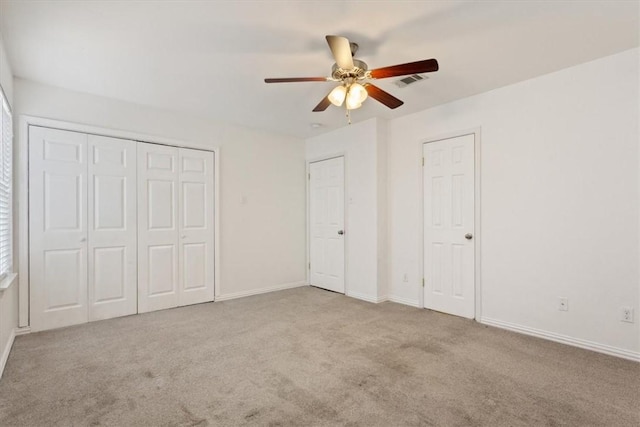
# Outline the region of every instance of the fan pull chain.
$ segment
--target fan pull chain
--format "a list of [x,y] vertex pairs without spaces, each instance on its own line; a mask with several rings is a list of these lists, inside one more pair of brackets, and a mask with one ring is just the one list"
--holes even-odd
[[348,119],[348,123],[350,126],[351,122],[350,111],[347,107],[346,112],[346,116]]

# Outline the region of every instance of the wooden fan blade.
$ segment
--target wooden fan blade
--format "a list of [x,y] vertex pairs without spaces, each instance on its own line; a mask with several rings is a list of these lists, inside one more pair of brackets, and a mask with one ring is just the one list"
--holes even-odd
[[394,109],[404,104],[402,101],[385,91],[374,85],[370,83],[366,83],[363,85],[367,91],[368,95],[390,108]]
[[413,74],[417,74],[438,71],[439,67],[438,63],[436,59],[430,59],[408,63],[385,67],[372,70],[370,72],[371,77],[378,79]]
[[276,83],[297,82],[315,82],[317,81],[324,82],[329,80],[325,77],[298,77],[294,78],[264,78],[265,83]]
[[335,60],[337,65],[341,68],[345,70],[352,70],[354,67],[350,44],[348,39],[344,37],[340,36],[327,35],[326,38]]
[[318,112],[325,111],[331,103],[328,96],[326,96],[313,110],[313,112]]

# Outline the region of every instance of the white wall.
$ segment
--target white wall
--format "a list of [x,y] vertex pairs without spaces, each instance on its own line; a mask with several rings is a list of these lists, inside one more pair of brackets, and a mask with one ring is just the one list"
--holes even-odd
[[[12,285],[4,291],[0,291],[0,375],[1,375],[13,341],[14,331],[18,323],[18,284],[15,280]],[[0,84],[9,102],[13,107],[13,77],[9,62],[8,62],[2,38],[0,37]]]
[[379,301],[385,301],[388,297],[388,241],[387,237],[388,233],[388,216],[387,183],[388,179],[387,172],[387,122],[383,120],[377,120],[376,124],[377,128],[376,153],[377,183],[377,244],[377,296]]
[[12,104],[13,98],[13,76],[11,68],[8,60],[6,55],[6,51],[4,47],[4,42],[0,33],[0,84],[10,103]]
[[220,299],[253,293],[288,285],[305,283],[305,175],[304,144],[301,139],[234,126],[172,112],[42,85],[15,78],[15,113],[47,118],[174,139],[212,147],[220,147],[220,188],[221,288]]
[[346,294],[355,297],[371,301],[379,301],[379,285],[384,285],[385,279],[378,276],[378,271],[386,265],[386,256],[379,254],[379,240],[385,238],[379,234],[380,221],[385,220],[379,218],[380,211],[379,206],[385,206],[384,194],[379,194],[380,190],[379,176],[385,181],[384,170],[379,172],[379,165],[386,162],[386,149],[379,131],[384,125],[377,119],[371,119],[360,123],[356,123],[306,140],[306,154],[307,162],[335,155],[345,155],[346,212],[345,221]]
[[13,342],[15,331],[18,325],[18,284],[15,280],[11,287],[0,293],[0,376],[1,376]]
[[[639,139],[638,126],[639,83],[638,48],[527,81],[390,121],[388,125],[388,138],[390,290],[393,297],[417,303],[421,289],[421,259],[420,210],[421,142],[435,137],[481,127],[481,209],[482,319],[570,340],[582,345],[626,351],[634,357],[640,357],[639,268]],[[621,306],[635,307],[636,324],[620,322]],[[569,298],[569,312],[557,311],[559,296]],[[409,273],[409,283],[402,283],[403,273]]]

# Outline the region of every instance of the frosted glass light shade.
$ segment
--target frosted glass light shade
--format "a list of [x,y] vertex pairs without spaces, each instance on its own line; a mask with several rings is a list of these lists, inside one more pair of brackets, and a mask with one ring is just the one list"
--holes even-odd
[[353,97],[358,99],[361,104],[366,98],[367,98],[368,94],[366,90],[361,84],[357,83],[354,83],[350,86],[349,91],[349,96],[353,96]]
[[346,107],[351,110],[361,107],[362,103],[367,97],[368,95],[364,87],[358,83],[354,83],[350,85],[349,90],[346,97]]
[[342,85],[340,85],[333,89],[328,96],[329,99],[332,104],[336,106],[341,106],[343,103],[345,99],[347,91],[346,87]]
[[348,97],[347,96],[346,103],[346,108],[350,110],[353,110],[361,107],[362,105],[362,103],[356,100],[355,101]]

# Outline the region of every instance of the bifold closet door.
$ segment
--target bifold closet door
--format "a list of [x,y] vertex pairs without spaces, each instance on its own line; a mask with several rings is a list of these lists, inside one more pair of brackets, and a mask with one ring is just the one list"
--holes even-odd
[[136,150],[134,141],[103,137],[74,132],[31,126],[29,132],[30,325],[33,331],[54,328],[137,313],[136,280]]
[[60,130],[31,126],[29,132],[30,323],[33,331],[48,329],[160,309],[211,301],[214,297],[214,158],[212,152],[178,148]]
[[204,302],[213,301],[214,297],[214,175],[214,154],[211,152],[180,148],[179,153],[179,230],[180,234],[179,245],[179,306]]
[[138,208],[139,212],[138,225],[138,313],[146,312],[178,306],[178,258],[179,254],[178,243],[178,148],[146,143],[138,143]]
[[29,176],[30,286],[30,325],[33,331],[61,327],[86,322],[88,318],[87,299],[87,134],[29,126]]
[[89,320],[98,320],[134,314],[137,312],[137,266],[136,167],[136,141],[88,135],[88,202],[88,284]]
[[214,254],[213,249],[214,215],[213,211],[214,183],[214,160],[212,152],[171,147],[145,143],[138,143],[138,203],[139,211],[138,234],[138,312],[144,312],[210,301],[214,299]]

